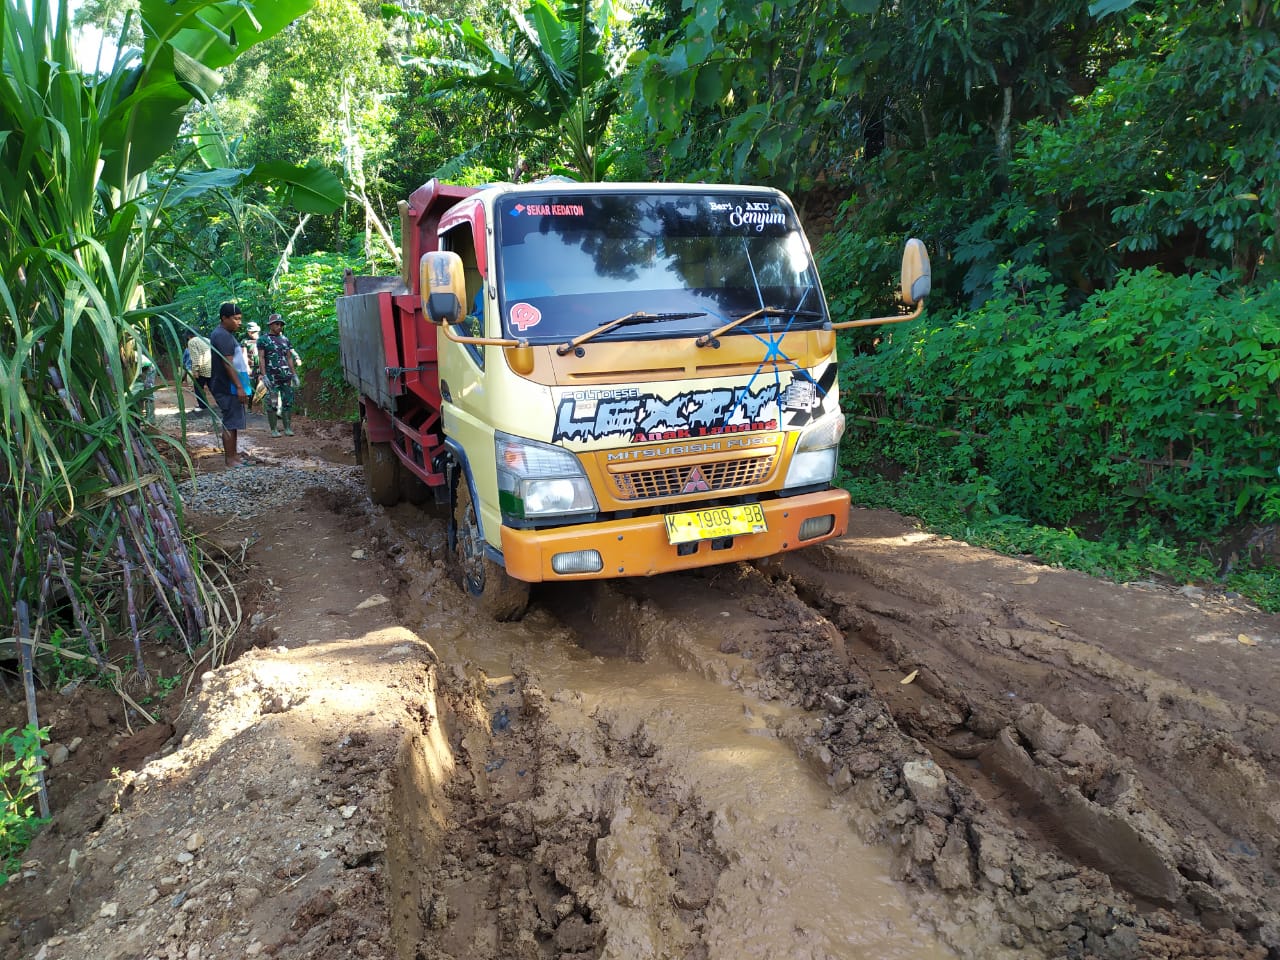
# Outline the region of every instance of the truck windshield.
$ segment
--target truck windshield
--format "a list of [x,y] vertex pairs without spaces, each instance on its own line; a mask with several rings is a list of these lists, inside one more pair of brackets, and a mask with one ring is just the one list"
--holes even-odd
[[780,195],[710,190],[706,193],[519,194],[502,197],[497,204],[498,281],[502,315],[507,335],[535,342],[567,341],[616,318],[636,312],[689,315],[659,324],[624,324],[598,334],[600,340],[696,336],[758,310],[760,315],[733,329],[734,333],[811,329],[828,319],[806,244],[791,209]]

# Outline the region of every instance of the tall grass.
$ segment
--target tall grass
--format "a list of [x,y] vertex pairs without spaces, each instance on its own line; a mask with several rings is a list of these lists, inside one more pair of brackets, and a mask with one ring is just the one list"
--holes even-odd
[[[144,414],[151,391],[141,374],[155,319],[144,294],[152,238],[168,207],[201,188],[189,179],[177,190],[148,188],[148,169],[173,143],[192,98],[208,99],[220,81],[216,71],[251,46],[272,36],[309,8],[315,0],[222,3],[211,0],[141,0],[143,50],[122,47],[109,71],[85,75],[76,66],[66,0],[0,0],[0,359],[0,658],[18,643],[31,724],[36,725],[32,651],[62,649],[42,638],[70,635],[127,700],[120,669],[106,661],[110,642],[131,638],[133,678],[146,683],[143,640],[165,639],[180,646],[195,660],[216,663],[235,621],[233,602],[217,587],[185,527],[174,476],[161,452],[170,441],[152,430]],[[341,185],[321,171],[293,169],[230,171],[233,177],[281,177],[290,194],[320,211],[331,207]],[[209,171],[208,181],[223,182],[228,171]]]
[[66,0],[0,0],[3,65],[0,82],[0,413],[4,438],[0,458],[0,617],[8,616],[21,637],[19,610],[32,610],[34,641],[57,624],[77,636],[101,667],[108,635],[126,632],[134,638],[134,667],[143,678],[142,636],[164,634],[192,653],[210,638],[219,604],[184,528],[173,476],[159,450],[168,441],[150,430],[143,414],[149,391],[140,376],[141,348],[152,354],[152,312],[143,295],[152,237],[173,205],[213,185],[252,179],[277,183],[301,210],[328,213],[342,201],[342,185],[327,171],[278,164],[183,178],[176,190],[148,188],[148,169],[174,142],[191,100],[207,100],[221,81],[216,71],[248,48],[273,36],[312,6],[314,0],[224,3],[217,0],[141,0],[142,51],[122,45],[109,71],[85,75],[76,66]]
[[3,11],[4,74],[0,82],[0,359],[0,406],[5,438],[0,460],[0,557],[8,558],[0,575],[0,609],[10,613],[13,637],[27,641],[23,661],[30,715],[34,718],[31,647],[57,628],[77,637],[105,674],[108,644],[115,635],[132,638],[134,675],[145,682],[144,636],[168,635],[192,654],[209,636],[212,589],[183,530],[173,478],[141,413],[147,392],[141,377],[139,347],[147,340],[141,281],[154,205],[145,198],[145,177],[132,177],[109,189],[101,175],[114,150],[109,131],[134,74],[132,56],[121,56],[107,75],[86,78],[76,68],[64,4],[6,2]]
[[182,525],[172,476],[143,417],[139,349],[147,340],[142,281],[149,231],[158,201],[146,195],[145,174],[108,186],[101,173],[122,147],[110,134],[128,97],[137,54],[122,54],[108,73],[90,78],[76,69],[65,4],[6,0],[2,15],[4,73],[0,82],[0,404],[5,440],[0,456],[0,557],[6,558],[0,578],[0,610],[10,611],[15,630],[20,602],[33,611],[32,639],[37,641],[57,623],[66,623],[102,667],[111,632],[131,634],[138,677],[145,678],[142,635],[162,629],[192,652],[207,639],[209,587]]
[[[76,66],[66,0],[0,0],[0,418],[0,660],[18,648],[30,731],[39,731],[35,683],[36,650],[90,662],[142,718],[148,715],[124,689],[132,681],[148,685],[143,641],[163,639],[183,647],[193,661],[216,665],[239,618],[233,592],[218,567],[205,564],[184,522],[174,476],[160,450],[170,441],[151,429],[145,415],[152,390],[141,373],[154,319],[143,294],[151,238],[167,207],[193,188],[148,190],[147,168],[171,146],[192,97],[207,98],[219,83],[216,71],[248,47],[273,35],[310,7],[313,0],[226,4],[208,0],[142,0],[143,51],[124,49],[107,72],[84,75]],[[14,857],[49,812],[42,767],[34,761],[22,768],[36,778],[41,818],[33,818],[28,788],[9,793],[15,768],[0,769],[0,851]],[[290,189],[322,209],[340,189],[314,170],[283,170]],[[108,660],[112,643],[131,639],[130,676]],[[75,637],[82,652],[66,651],[62,637]],[[1,672],[0,693],[13,693]]]

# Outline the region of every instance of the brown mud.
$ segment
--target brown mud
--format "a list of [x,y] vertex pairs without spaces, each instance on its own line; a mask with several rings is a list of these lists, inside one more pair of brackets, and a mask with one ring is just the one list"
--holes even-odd
[[[50,772],[57,815],[0,895],[0,953],[23,958],[595,958],[1237,958],[1280,960],[1280,736],[1274,695],[1280,675],[1280,620],[1212,592],[1110,584],[927,535],[890,513],[856,510],[847,539],[770,563],[650,579],[537,587],[523,622],[480,622],[448,573],[443,519],[406,504],[383,511],[362,497],[340,425],[300,421],[297,437],[272,439],[252,423],[245,440],[268,484],[273,469],[310,470],[318,483],[257,517],[211,508],[197,518],[238,572],[246,602],[235,663],[195,675],[188,698],[173,682],[149,692],[157,724],[148,726],[108,693],[84,686],[42,693],[41,710],[57,744],[77,744]],[[212,435],[197,426],[187,437],[202,473],[221,469]],[[157,673],[181,669],[169,652]]]

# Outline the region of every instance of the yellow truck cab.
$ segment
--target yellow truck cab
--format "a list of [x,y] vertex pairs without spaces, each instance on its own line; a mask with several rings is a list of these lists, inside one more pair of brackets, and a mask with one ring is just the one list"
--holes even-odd
[[[844,421],[838,402],[835,330],[806,239],[788,197],[770,188],[710,185],[541,183],[497,186],[443,198],[435,181],[416,193],[403,212],[406,256],[417,256],[417,277],[406,270],[402,289],[361,294],[352,278],[339,306],[345,368],[361,394],[367,464],[391,462],[447,494],[452,508],[450,542],[464,587],[499,619],[521,614],[532,582],[649,575],[778,554],[844,534],[848,523],[849,494],[832,486]],[[347,356],[370,352],[368,331],[349,331],[355,311],[379,328],[390,390],[371,391]],[[928,288],[926,258],[910,279],[918,292]],[[342,300],[379,296],[388,302],[359,310]]]

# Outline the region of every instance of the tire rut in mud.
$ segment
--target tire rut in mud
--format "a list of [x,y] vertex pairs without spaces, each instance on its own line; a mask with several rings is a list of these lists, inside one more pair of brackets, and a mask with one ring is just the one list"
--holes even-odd
[[[732,679],[762,698],[790,701],[821,716],[819,729],[792,737],[838,793],[851,789],[876,813],[880,837],[898,848],[903,878],[951,893],[956,917],[995,917],[1003,946],[1065,957],[1138,958],[1206,957],[1275,958],[1278,930],[1264,865],[1274,861],[1275,834],[1266,829],[1266,774],[1259,764],[1274,726],[1258,724],[1254,742],[1234,738],[1245,725],[1246,712],[1097,656],[1082,657],[1063,627],[938,591],[927,597],[895,595],[892,582],[865,580],[854,595],[848,592],[851,570],[790,562],[789,578],[770,584],[756,572],[709,572],[710,590],[690,578],[678,589],[621,586],[686,629],[732,608],[733,625],[720,644]],[[1148,799],[1176,795],[1169,783],[1200,784],[1207,765],[1227,765],[1226,789],[1192,798],[1172,810]],[[1077,717],[1109,717],[1104,737]],[[1132,746],[1131,757],[1107,749],[1113,742]],[[1205,743],[1225,753],[1224,761],[1204,754]],[[1091,697],[1093,711],[1071,709]],[[1148,776],[1165,781],[1150,790]]]
[[[672,629],[720,631],[729,679],[764,699],[784,699],[820,716],[817,732],[801,731],[791,738],[838,793],[851,790],[874,814],[878,836],[898,850],[902,878],[950,894],[950,915],[930,916],[940,930],[959,920],[994,922],[1002,947],[1058,957],[1274,957],[1275,915],[1265,877],[1247,871],[1276,840],[1233,820],[1189,824],[1151,803],[1142,782],[1149,770],[1107,748],[1112,736],[1135,736],[1141,723],[1157,724],[1175,692],[1153,680],[1159,692],[1131,721],[1102,737],[1063,707],[1073,698],[1107,690],[1107,674],[1072,676],[1060,641],[1031,656],[1041,633],[1033,623],[946,594],[916,599],[892,595],[892,584],[865,582],[858,595],[833,591],[836,582],[847,588],[851,571],[790,562],[787,579],[771,582],[744,567],[664,582],[660,591],[631,581],[617,587],[668,619]],[[1203,716],[1231,710],[1198,698],[1193,711],[1202,741],[1218,734]],[[1217,855],[1204,833],[1248,845],[1234,862]],[[1238,776],[1232,783],[1266,783],[1266,777]],[[1121,687],[1107,694],[1131,701],[1135,694]],[[733,610],[731,628],[716,619]],[[1193,764],[1183,782],[1198,783]],[[1016,684],[1016,701],[1005,694]]]
[[715,851],[706,817],[666,779],[642,730],[613,730],[607,720],[582,716],[569,694],[552,701],[524,674],[489,679],[473,668],[454,667],[445,712],[400,758],[392,817],[391,880],[394,924],[401,957],[470,960],[599,957],[607,940],[614,955],[659,956],[658,943],[673,956],[706,957],[700,929],[724,859]]

